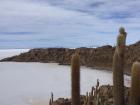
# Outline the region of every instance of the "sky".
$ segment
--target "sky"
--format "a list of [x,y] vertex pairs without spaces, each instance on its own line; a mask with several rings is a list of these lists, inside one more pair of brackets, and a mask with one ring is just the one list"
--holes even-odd
[[112,0],[0,0],[0,49],[23,48],[35,48],[58,47],[67,47],[71,48],[80,47],[96,47],[106,45],[108,44],[114,46],[116,43],[116,38],[118,34],[118,30],[121,26],[125,27],[127,34],[127,45],[132,44],[140,40],[140,0],[116,0],[118,1]]

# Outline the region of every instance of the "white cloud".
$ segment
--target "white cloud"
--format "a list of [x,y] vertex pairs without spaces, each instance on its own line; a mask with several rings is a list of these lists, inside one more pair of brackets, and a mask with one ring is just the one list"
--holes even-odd
[[[75,41],[75,37],[87,39],[83,42],[83,39],[76,39],[79,43],[80,46],[84,43],[90,42],[92,37],[96,45],[96,39],[98,39],[97,43],[100,44],[100,43],[104,44],[108,43],[113,45],[116,38],[112,35],[117,35],[118,30],[117,29],[121,26],[125,26],[127,30],[131,35],[127,37],[131,42],[131,43],[139,39],[140,39],[140,36],[138,36],[138,30],[140,27],[139,25],[140,21],[139,19],[140,15],[139,11],[140,9],[138,4],[140,3],[139,1],[125,1],[118,0],[116,3],[112,0],[100,0],[96,1],[88,0],[52,0],[1,0],[0,3],[0,40],[8,39],[12,41],[15,40],[38,40],[42,39],[46,40],[53,39],[58,40],[62,39]],[[18,33],[22,32],[33,33],[28,35],[6,35],[7,32],[12,33]],[[108,38],[103,37],[105,34]],[[63,41],[60,45],[64,45]],[[53,40],[51,43],[55,43]],[[133,33],[137,35],[132,35]],[[101,43],[99,39],[102,41]]]

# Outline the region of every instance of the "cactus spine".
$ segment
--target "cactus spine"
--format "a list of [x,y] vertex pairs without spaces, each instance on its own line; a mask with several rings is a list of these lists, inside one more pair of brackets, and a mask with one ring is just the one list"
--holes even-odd
[[130,92],[130,104],[128,105],[140,105],[140,63],[138,62],[134,62],[136,63],[133,63],[132,68],[132,72],[131,70],[132,77],[131,75],[132,80]]
[[113,72],[113,81],[114,87],[113,91],[114,99],[114,105],[124,105],[124,79],[123,75],[124,59],[125,44],[126,40],[126,33],[124,28],[122,26],[119,31],[120,33],[120,34],[117,39],[117,44],[115,52],[113,58],[113,66],[112,64],[113,68],[112,66]]
[[71,61],[71,65],[72,73],[71,72],[72,80],[72,105],[80,105],[80,66],[79,55],[78,54],[74,54],[72,57]]

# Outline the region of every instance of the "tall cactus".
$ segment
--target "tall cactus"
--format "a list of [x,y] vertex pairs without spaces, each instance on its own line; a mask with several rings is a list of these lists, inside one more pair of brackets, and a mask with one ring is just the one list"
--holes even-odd
[[78,54],[74,54],[72,57],[71,61],[71,65],[72,73],[71,72],[72,80],[72,105],[80,105],[80,66],[79,55]]
[[140,63],[138,62],[134,62],[136,63],[133,63],[132,68],[132,72],[131,70],[132,77],[131,75],[132,80],[130,92],[130,101],[129,105],[140,105]]
[[113,72],[113,81],[114,87],[113,91],[114,99],[114,105],[124,105],[124,79],[123,75],[124,61],[125,44],[126,40],[126,33],[124,28],[122,26],[119,31],[120,33],[120,34],[117,39],[117,44],[115,52],[113,58],[113,66],[112,64],[113,68],[112,66]]

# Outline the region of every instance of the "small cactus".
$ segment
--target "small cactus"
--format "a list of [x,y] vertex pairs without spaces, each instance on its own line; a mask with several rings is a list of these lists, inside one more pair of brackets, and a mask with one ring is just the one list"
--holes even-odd
[[93,86],[91,89],[91,94],[93,97],[94,93],[95,88]]
[[49,105],[52,105],[52,102],[50,98],[49,103]]
[[71,65],[72,73],[71,72],[72,78],[72,105],[80,105],[80,66],[79,55],[78,54],[74,54],[72,57],[71,61]]
[[53,92],[51,92],[51,101],[53,104]]
[[120,28],[120,34],[117,39],[117,44],[115,52],[113,58],[113,66],[112,64],[113,68],[112,66],[113,72],[113,81],[114,87],[113,91],[114,99],[114,105],[124,105],[124,79],[123,75],[124,61],[125,46],[126,38],[126,33],[124,28]]
[[88,97],[88,92],[86,92],[86,96],[84,101],[84,105],[88,105],[88,99],[89,95]]
[[132,77],[131,75],[132,80],[130,92],[130,101],[129,105],[140,105],[140,63],[138,62],[134,62],[136,63],[133,63],[132,68],[132,72],[131,70]]
[[84,105],[88,105],[88,92],[86,92],[86,96],[85,100]]

